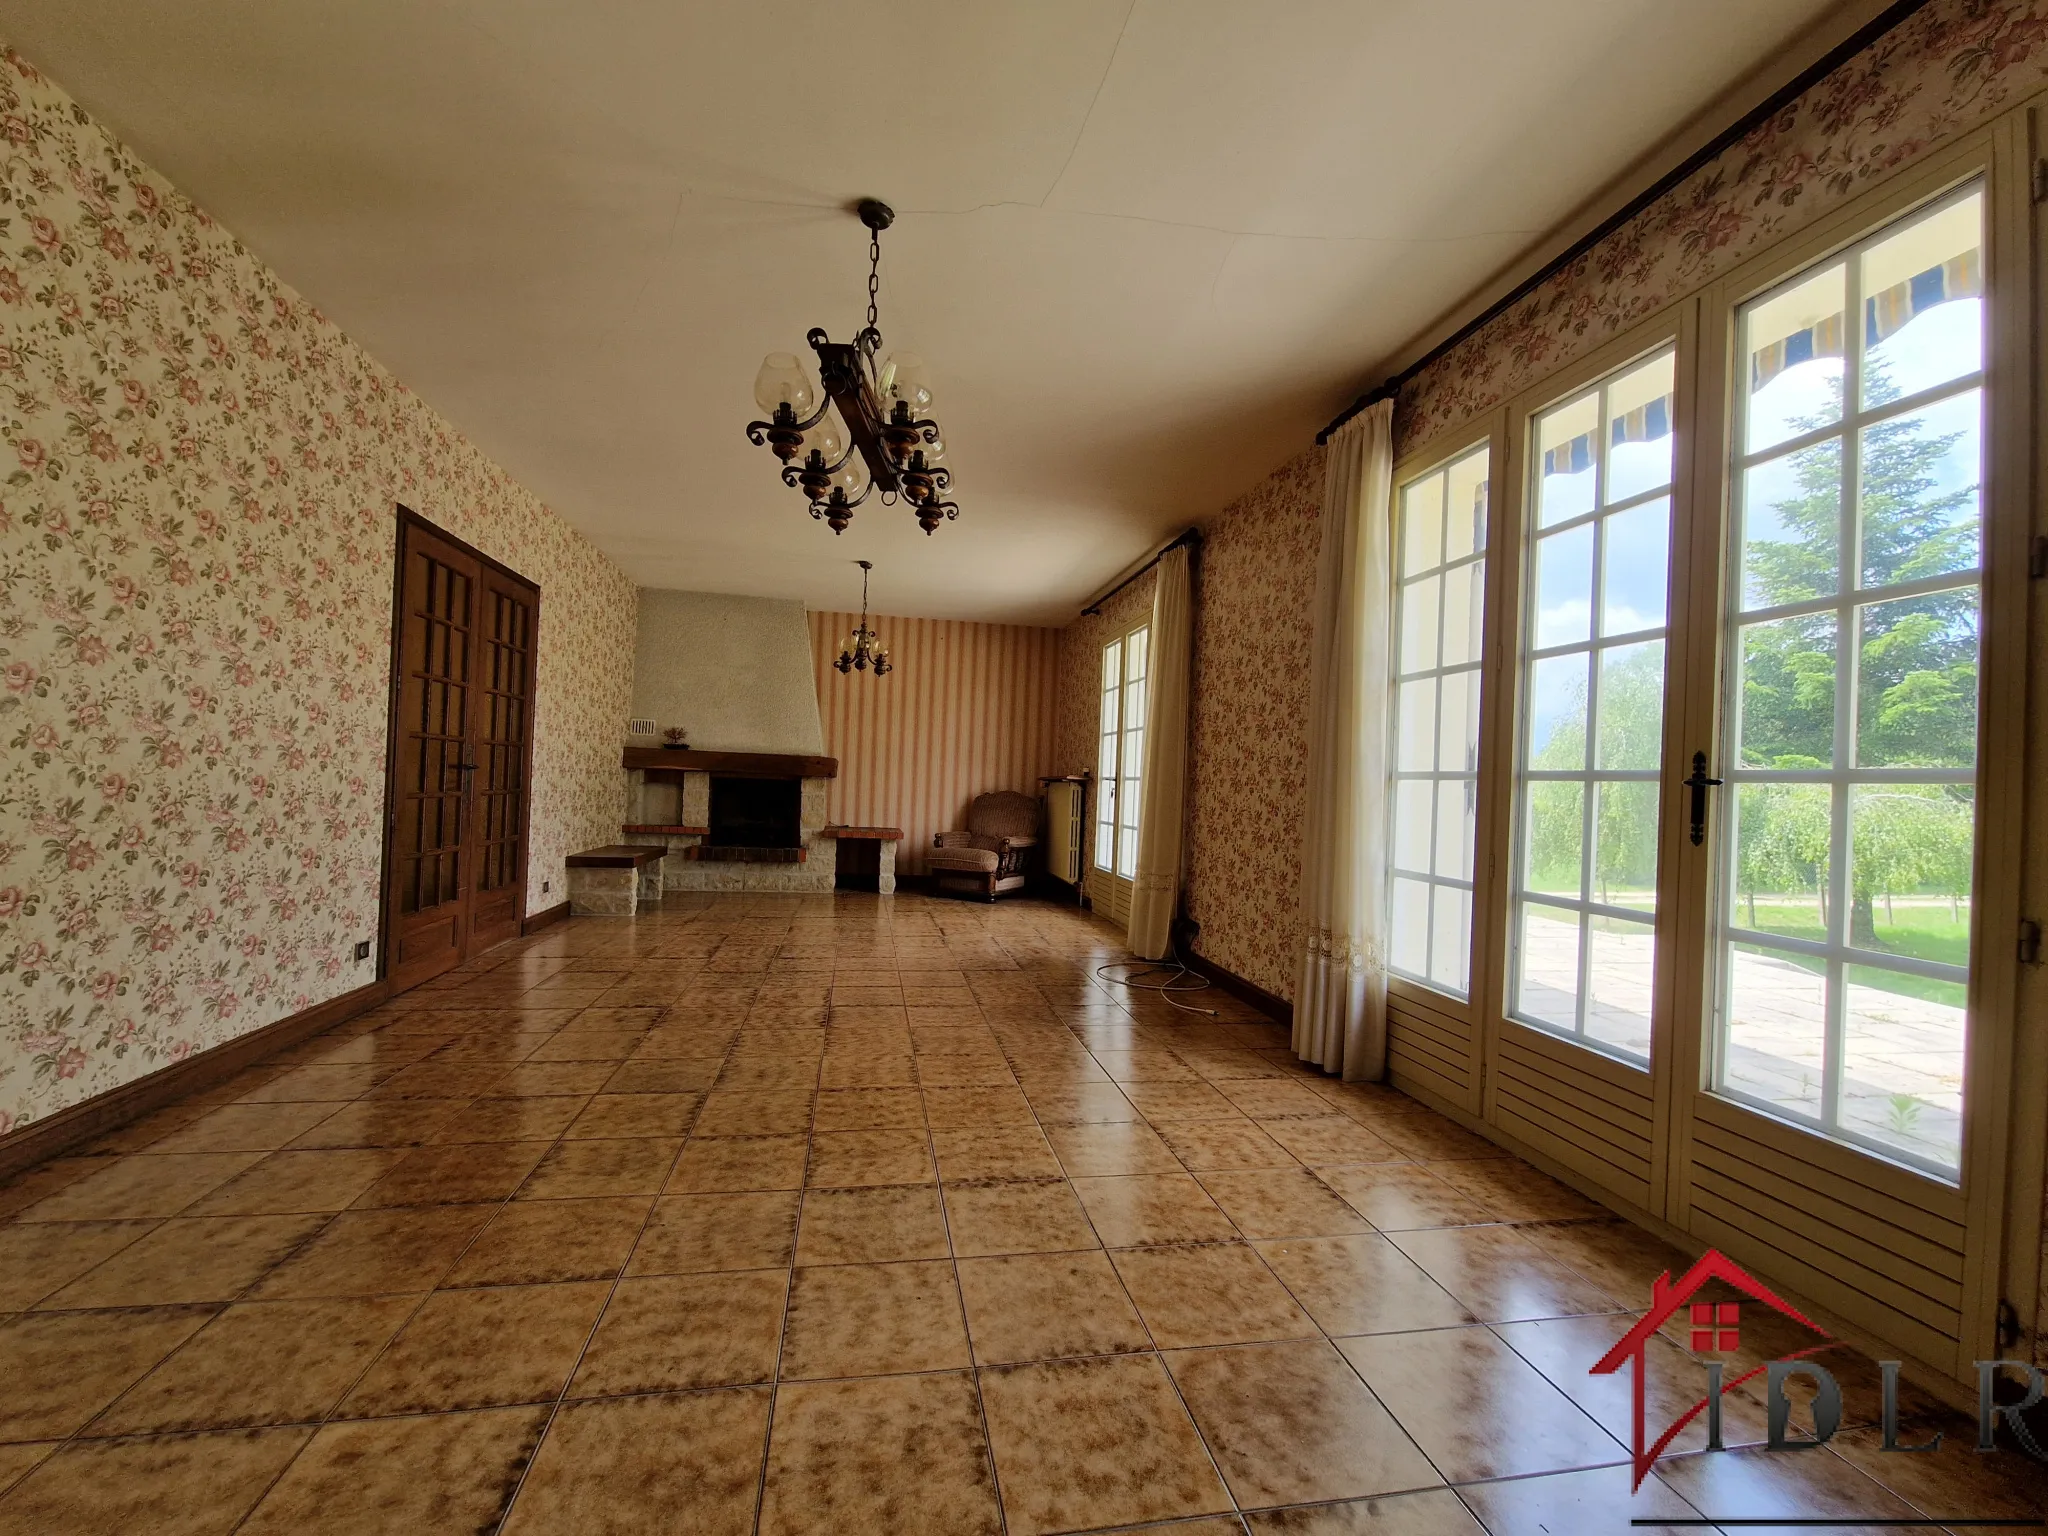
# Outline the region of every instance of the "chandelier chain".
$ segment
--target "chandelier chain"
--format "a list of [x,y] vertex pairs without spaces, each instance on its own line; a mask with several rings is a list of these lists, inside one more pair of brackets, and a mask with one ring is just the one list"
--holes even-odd
[[868,329],[878,331],[878,277],[879,255],[879,231],[871,231],[870,247],[871,269],[868,284]]

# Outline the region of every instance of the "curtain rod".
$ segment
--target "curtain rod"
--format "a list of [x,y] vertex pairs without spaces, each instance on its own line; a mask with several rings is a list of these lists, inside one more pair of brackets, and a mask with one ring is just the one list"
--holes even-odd
[[1198,527],[1191,526],[1159,549],[1148,559],[1106,592],[1101,594],[1080,611],[1083,617],[1100,614],[1101,605],[1155,567],[1166,554],[1176,548],[1197,546],[1203,541],[1201,532]]
[[1360,396],[1317,434],[1316,443],[1324,445],[1337,430],[1375,403],[1398,396],[1400,387],[1514,306],[1609,235],[1859,53],[1923,8],[1929,0],[1898,0],[1723,131],[1459,330],[1369,392]]

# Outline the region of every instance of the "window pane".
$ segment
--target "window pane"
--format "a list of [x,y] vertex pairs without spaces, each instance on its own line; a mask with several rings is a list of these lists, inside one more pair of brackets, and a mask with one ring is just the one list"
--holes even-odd
[[1850,797],[1850,918],[1846,941],[1855,948],[1892,953],[1957,969],[1954,981],[1926,981],[1925,988],[1960,1006],[1964,1000],[1961,975],[1970,961],[1967,897],[1971,887],[1975,827],[1973,791],[1969,785],[1856,785]]
[[1912,395],[1981,369],[1983,342],[1982,194],[1972,193],[1913,221],[1864,251],[1861,261],[1866,356],[1862,369],[1866,406]]
[[1663,628],[1667,618],[1667,554],[1670,542],[1668,498],[1661,498],[1619,513],[1605,521],[1602,560],[1601,636],[1622,635]]
[[1607,388],[1607,412],[1609,445],[1607,483],[1601,498],[1603,504],[1619,502],[1669,484],[1672,474],[1675,353],[1665,352],[1615,379]]
[[1472,879],[1476,807],[1472,784],[1451,782],[1441,785],[1437,796],[1434,871],[1437,875],[1463,881]]
[[1397,877],[1393,882],[1391,902],[1391,963],[1395,969],[1419,977],[1427,975],[1430,885],[1426,881]]
[[1863,587],[1874,588],[1978,568],[1981,518],[1979,508],[1981,391],[1973,390],[1867,428],[1859,436],[1859,536]]
[[1127,639],[1126,679],[1142,679],[1146,674],[1147,652],[1149,629],[1141,627],[1131,633]]
[[1445,561],[1455,561],[1485,550],[1487,541],[1489,449],[1484,444],[1450,466],[1447,472],[1447,499]]
[[1539,649],[1587,640],[1590,633],[1594,528],[1589,524],[1540,538],[1536,545],[1536,621],[1534,646]]
[[1578,1009],[1580,932],[1578,915],[1535,904],[1523,905],[1519,939],[1516,1014],[1526,1020],[1548,1024],[1569,1032],[1576,1029]]
[[1469,986],[1469,893],[1452,887],[1437,886],[1434,893],[1430,965],[1430,980],[1446,990],[1463,994]]
[[1445,573],[1443,590],[1442,663],[1447,666],[1467,664],[1480,660],[1484,600],[1484,562],[1476,562]]
[[1737,786],[1734,878],[1729,884],[1730,920],[1745,928],[1820,943],[1828,941],[1828,889],[1831,858],[1832,794],[1827,784],[1764,784]]
[[1588,658],[1585,652],[1539,660],[1532,670],[1528,711],[1529,768],[1541,770],[1577,770],[1586,767],[1586,729]]
[[1864,767],[1893,766],[1971,767],[1976,760],[1978,617],[1975,587],[1869,606],[1861,609],[1857,682],[1857,764]]
[[1393,824],[1393,858],[1396,869],[1417,873],[1428,873],[1431,862],[1431,847],[1434,822],[1433,806],[1435,785],[1429,780],[1402,780],[1396,782]]
[[1397,772],[1428,771],[1434,767],[1434,754],[1437,680],[1432,676],[1399,685],[1397,727]]
[[1443,510],[1445,490],[1445,474],[1439,470],[1404,488],[1402,495],[1401,574],[1404,579],[1435,568],[1443,561]]
[[1438,664],[1439,596],[1441,577],[1431,575],[1408,583],[1400,589],[1399,602],[1401,613],[1397,672],[1403,676],[1432,668]]
[[1581,893],[1585,790],[1581,783],[1546,781],[1528,785],[1524,887],[1529,890],[1577,898]]
[[1746,308],[1742,325],[1749,394],[1746,406],[1744,452],[1754,453],[1841,419],[1846,268],[1839,264],[1787,285]]
[[1744,766],[1789,769],[1830,767],[1834,754],[1836,675],[1836,615],[1828,613],[1745,626],[1740,631],[1740,694],[1738,759]]
[[1863,966],[1846,968],[1841,1119],[1845,1128],[1923,1160],[1950,1166],[1959,1165],[1966,1016],[1961,986]]
[[1655,948],[1653,931],[1648,925],[1606,918],[1592,918],[1589,925],[1590,950],[1587,981],[1586,1035],[1636,1056],[1649,1055]]
[[1821,964],[1746,945],[1735,945],[1731,954],[1721,1081],[1729,1089],[1800,1118],[1819,1118],[1826,1073],[1827,984]]
[[1442,678],[1439,713],[1439,738],[1437,767],[1444,772],[1476,773],[1481,678],[1477,671],[1444,674]]
[[1833,595],[1838,590],[1842,484],[1840,439],[1832,439],[1756,465],[1744,472],[1742,487],[1742,601],[1748,609],[1775,607]]
[[1539,417],[1537,434],[1540,457],[1539,524],[1546,527],[1594,509],[1597,477],[1597,447],[1600,423],[1599,396],[1595,391]]
[[1611,648],[1600,653],[1600,678],[1595,766],[1607,770],[1655,769],[1661,760],[1665,679],[1664,641],[1659,640]]

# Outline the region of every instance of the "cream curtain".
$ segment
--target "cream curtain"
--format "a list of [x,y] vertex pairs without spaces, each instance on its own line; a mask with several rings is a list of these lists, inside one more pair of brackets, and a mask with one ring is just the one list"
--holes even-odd
[[1167,550],[1158,563],[1148,649],[1148,702],[1140,797],[1138,859],[1128,927],[1128,941],[1135,954],[1150,960],[1167,956],[1181,876],[1185,811],[1192,616],[1189,548],[1184,545]]
[[1386,795],[1390,697],[1392,401],[1382,401],[1341,427],[1329,443],[1314,605],[1310,676],[1308,786],[1301,866],[1301,951],[1296,978],[1293,1045],[1298,1056],[1348,1080],[1377,1080],[1386,1066],[1386,981],[1382,958],[1386,916]]

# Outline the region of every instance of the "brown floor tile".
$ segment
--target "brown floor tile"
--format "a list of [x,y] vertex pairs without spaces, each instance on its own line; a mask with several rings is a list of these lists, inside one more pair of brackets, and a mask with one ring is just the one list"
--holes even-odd
[[492,1096],[525,1097],[570,1096],[583,1097],[597,1093],[616,1071],[619,1063],[608,1060],[580,1061],[529,1061],[510,1069],[487,1087]]
[[10,1385],[0,1396],[0,1441],[22,1441],[65,1437],[77,1430],[114,1398],[209,1320],[211,1308],[178,1307],[95,1313],[24,1315],[0,1321],[0,1378]]
[[1480,1226],[1392,1234],[1391,1241],[1485,1322],[1512,1321],[1618,1310],[1619,1303],[1570,1270],[1552,1260],[1508,1226]]
[[1306,1168],[1203,1172],[1198,1180],[1243,1233],[1254,1238],[1333,1236],[1370,1232],[1371,1226]]
[[943,1194],[954,1255],[962,1257],[1098,1248],[1097,1236],[1066,1179],[1025,1182],[958,1183],[946,1185]]
[[42,1302],[44,1309],[143,1306],[232,1300],[326,1225],[328,1216],[283,1215],[170,1219]]
[[667,1137],[680,1138],[688,1133],[702,1095],[692,1093],[650,1094],[601,1094],[591,1099],[563,1135],[574,1139]]
[[1114,1083],[1083,1083],[1073,1086],[1043,1087],[1027,1081],[1024,1090],[1040,1121],[1049,1128],[1057,1124],[1096,1124],[1137,1122],[1140,1118],[1139,1111]]
[[527,1284],[606,1279],[618,1276],[639,1237],[654,1201],[645,1195],[567,1200],[512,1201],[500,1210],[441,1284],[450,1287]]
[[1162,1050],[1137,1050],[1125,1051],[1091,1048],[1097,1062],[1116,1083],[1163,1082],[1198,1082],[1200,1076],[1172,1053]]
[[208,1153],[271,1150],[284,1146],[323,1121],[341,1107],[339,1103],[226,1104],[152,1144],[153,1153]]
[[146,1531],[151,1536],[217,1536],[230,1530],[311,1437],[305,1429],[270,1429],[125,1441],[73,1444],[43,1462],[0,1503],[0,1534],[13,1536],[125,1536]]
[[25,1222],[114,1220],[174,1216],[263,1158],[259,1151],[167,1155],[135,1154],[121,1157],[70,1182],[21,1211],[17,1219]]
[[1182,1120],[1244,1120],[1244,1114],[1213,1086],[1205,1082],[1148,1082],[1130,1084],[1124,1091],[1130,1102],[1153,1124]]
[[654,1517],[668,1536],[752,1536],[770,1412],[770,1394],[765,1388],[587,1401],[566,1405],[553,1421],[503,1527],[503,1536],[641,1536]]
[[425,1146],[410,1151],[352,1204],[354,1209],[470,1204],[498,1201],[510,1197],[550,1148],[547,1141],[473,1143]]
[[358,1148],[313,1151],[289,1150],[274,1152],[187,1209],[187,1216],[260,1215],[335,1212],[346,1208],[405,1155],[396,1148]]
[[1363,1235],[1264,1241],[1253,1244],[1268,1265],[1324,1331],[1333,1336],[1462,1326],[1477,1321],[1467,1309],[1382,1235]]
[[1068,1176],[1075,1179],[1128,1174],[1178,1174],[1183,1170],[1155,1129],[1139,1121],[1046,1126],[1045,1133]]
[[437,1127],[426,1140],[435,1144],[538,1141],[549,1142],[561,1136],[589,1100],[579,1095],[479,1099]]
[[1299,1118],[1281,1118],[1261,1122],[1262,1128],[1281,1146],[1305,1164],[1314,1167],[1384,1163],[1398,1160],[1404,1155],[1371,1130],[1342,1115],[1330,1114]]
[[903,1129],[924,1130],[926,1123],[922,1095],[913,1087],[877,1087],[873,1088],[827,1088],[817,1095],[815,1127],[818,1132],[852,1130]]
[[1475,1199],[1449,1185],[1422,1164],[1386,1163],[1366,1166],[1326,1167],[1318,1170],[1322,1180],[1381,1231],[1398,1231],[1477,1224],[1493,1220],[1487,1209]]
[[0,1221],[4,1221],[69,1185],[111,1166],[115,1158],[111,1155],[82,1155],[52,1159],[28,1169],[0,1182]]
[[[1447,1479],[1456,1482],[1568,1470],[1626,1462],[1628,1453],[1529,1364],[1485,1328],[1361,1336],[1338,1341],[1338,1346],[1377,1396]],[[1459,1384],[1456,1392],[1445,1391],[1447,1381]]]
[[606,1282],[576,1283],[441,1291],[430,1295],[340,1407],[340,1417],[361,1417],[479,1408],[554,1399],[562,1390],[610,1292]]
[[628,1274],[690,1273],[787,1267],[792,1261],[800,1196],[793,1190],[737,1193],[712,1193],[665,1197],[657,1201],[648,1225],[627,1265]]
[[636,1057],[621,1065],[607,1081],[602,1091],[607,1094],[659,1094],[704,1093],[715,1081],[721,1058],[717,1056],[685,1058],[641,1058],[636,1052]]
[[848,1188],[889,1185],[928,1184],[936,1181],[926,1131],[903,1129],[818,1133],[812,1137],[806,1185],[822,1188]]
[[641,1029],[612,1030],[570,1028],[560,1032],[534,1052],[527,1060],[534,1065],[557,1062],[598,1063],[602,1062],[621,1063],[627,1059],[644,1038],[645,1031]]
[[1570,1220],[1606,1217],[1610,1213],[1602,1206],[1535,1169],[1516,1160],[1503,1158],[1440,1162],[1432,1168],[1438,1177],[1487,1208],[1494,1219],[1507,1222]]
[[[1252,1536],[1488,1536],[1455,1492],[1441,1489],[1342,1503],[1254,1513],[1245,1518]],[[1561,1531],[1544,1536],[1564,1536]]]
[[562,1199],[590,1196],[656,1194],[666,1182],[682,1144],[679,1139],[562,1141],[549,1149],[517,1191],[518,1199]]
[[470,1099],[500,1090],[496,1087],[507,1074],[506,1066],[498,1063],[442,1062],[429,1059],[404,1067],[370,1091],[366,1098],[373,1101]]
[[322,1428],[254,1511],[236,1536],[299,1536],[316,1529],[324,1536],[384,1536],[394,1532],[493,1531],[547,1423],[547,1409],[514,1408],[377,1421],[332,1423]]
[[251,1293],[254,1298],[343,1296],[426,1291],[432,1288],[449,1270],[470,1240],[496,1212],[495,1206],[452,1206],[442,1207],[343,1212],[292,1257],[270,1272]]
[[98,1436],[230,1428],[312,1421],[323,1418],[417,1306],[417,1296],[382,1297],[240,1304],[227,1308],[91,1423],[86,1433]]
[[1441,1485],[1441,1477],[1335,1348],[1322,1338],[1301,1341],[1170,1352],[1164,1358],[1238,1505],[1251,1507],[1357,1498]]
[[1228,1240],[1238,1235],[1234,1225],[1191,1175],[1183,1173],[1119,1177],[1075,1178],[1071,1181],[1103,1243],[1111,1248],[1153,1244]]
[[1900,1430],[1900,1444],[1925,1444],[1938,1429],[1944,1436],[1939,1449],[1926,1452],[1884,1452],[1881,1431],[1875,1427],[1842,1430],[1829,1443],[1832,1450],[1848,1463],[1920,1509],[1955,1515],[1966,1513],[1979,1518],[2038,1518],[2048,1513],[2048,1467],[2030,1458],[2003,1436],[1997,1454],[1978,1453],[1975,1418],[1941,1413],[1929,1422]]
[[1296,1159],[1256,1125],[1247,1120],[1232,1121],[1170,1121],[1158,1128],[1161,1138],[1183,1166],[1194,1172],[1300,1167]]
[[815,1189],[805,1192],[795,1260],[799,1265],[865,1263],[950,1257],[937,1186],[899,1186],[843,1190]]
[[340,1148],[403,1147],[424,1144],[471,1101],[467,1098],[444,1100],[366,1100],[339,1107],[333,1114],[290,1143],[292,1150],[315,1150]]
[[930,1124],[934,1129],[954,1129],[1035,1123],[1035,1115],[1021,1091],[1014,1086],[989,1087],[940,1087],[924,1089],[925,1110]]
[[1009,1531],[1019,1536],[1228,1511],[1231,1503],[1204,1447],[1157,1356],[1148,1354],[991,1368],[982,1372],[982,1390]]
[[1292,1339],[1315,1335],[1315,1324],[1252,1248],[1239,1242],[1115,1251],[1110,1255],[1158,1346],[1162,1349]]
[[888,1531],[893,1536],[995,1536],[1002,1529],[973,1376],[965,1372],[784,1384],[777,1395],[759,1523],[760,1536],[836,1536],[855,1531]]
[[796,1189],[802,1186],[808,1151],[808,1137],[798,1134],[750,1137],[722,1138],[694,1137],[687,1142],[665,1189],[668,1194],[682,1193]]
[[1526,1223],[1517,1227],[1520,1234],[1551,1258],[1571,1268],[1611,1296],[1632,1306],[1646,1306],[1658,1275],[1680,1276],[1692,1265],[1690,1256],[1630,1222],[1614,1218],[1596,1221]]
[[1696,1521],[1699,1512],[1654,1473],[1631,1493],[1631,1469],[1625,1465],[1470,1485],[1460,1491],[1490,1532],[1503,1536],[1532,1536],[1555,1531],[1596,1532],[1661,1533],[1665,1536],[1683,1536],[1699,1527],[1648,1523],[1661,1517]]
[[295,1067],[241,1097],[242,1103],[319,1102],[341,1103],[357,1099],[397,1069],[397,1064],[364,1064],[306,1065]]
[[1062,1178],[1062,1168],[1043,1132],[1034,1125],[970,1130],[947,1130],[932,1133],[941,1180],[949,1183],[981,1179]]
[[159,1224],[152,1220],[129,1221],[16,1223],[0,1226],[0,1314],[24,1310],[151,1232]]
[[[1689,1504],[1708,1516],[1755,1519],[1777,1515],[1795,1515],[1810,1518],[1859,1516],[1892,1521],[1912,1519],[1920,1512],[1826,1447],[1793,1456],[1758,1448],[1659,1459],[1656,1474]],[[1843,1526],[1850,1536],[1861,1536],[1853,1526]]]
[[810,1128],[815,1095],[808,1090],[782,1089],[717,1089],[707,1095],[695,1127],[697,1134],[711,1136],[742,1135],[801,1132]]
[[822,1089],[915,1089],[917,1078],[914,1061],[906,1048],[903,1052],[883,1055],[858,1052],[826,1055],[821,1066],[820,1085]]
[[0,1444],[0,1495],[4,1493],[27,1476],[29,1472],[60,1447],[56,1441],[33,1443]]
[[990,1058],[961,1055],[920,1056],[917,1060],[919,1082],[926,1090],[974,1087],[1016,1087],[1016,1078],[1000,1055]]
[[957,1268],[976,1360],[982,1364],[1000,1364],[1074,1356],[1137,1352],[1150,1348],[1150,1338],[1107,1254],[1093,1251],[1044,1253],[961,1260]]
[[1504,1150],[1481,1136],[1465,1130],[1444,1117],[1432,1113],[1395,1115],[1373,1122],[1372,1129],[1405,1156],[1428,1162],[1507,1157]]
[[783,1379],[858,1376],[964,1367],[971,1361],[952,1264],[938,1261],[812,1267],[795,1271],[781,1365]]
[[790,1272],[777,1269],[706,1274],[653,1276],[624,1280],[616,1289],[569,1389],[577,1397],[678,1390],[768,1382],[774,1378]]

